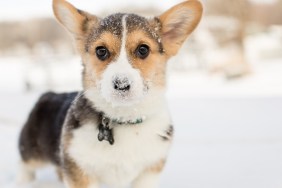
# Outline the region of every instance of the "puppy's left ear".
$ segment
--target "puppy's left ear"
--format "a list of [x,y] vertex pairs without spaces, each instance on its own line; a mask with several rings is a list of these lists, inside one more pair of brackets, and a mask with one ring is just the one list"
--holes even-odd
[[201,19],[203,10],[202,3],[197,0],[188,0],[173,7],[164,13],[159,17],[162,27],[161,33],[163,42],[164,48],[166,52],[169,56],[174,56],[182,45],[185,40],[193,31],[197,26]]

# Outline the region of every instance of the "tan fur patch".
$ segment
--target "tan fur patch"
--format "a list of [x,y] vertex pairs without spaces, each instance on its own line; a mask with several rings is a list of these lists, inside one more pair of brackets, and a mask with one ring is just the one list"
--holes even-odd
[[63,159],[63,167],[57,170],[59,177],[60,178],[64,179],[70,187],[71,188],[86,188],[89,186],[90,182],[89,178],[88,177],[78,166],[72,159],[71,160],[67,153],[67,150],[70,144],[70,142],[73,136],[71,132],[68,132],[63,134],[63,154],[64,152]]
[[154,165],[148,168],[146,171],[156,173],[160,173],[163,169],[165,165],[166,161],[163,159],[161,160]]
[[78,167],[74,161],[70,159],[65,155],[64,154],[65,159],[64,160],[64,168],[63,177],[64,179],[70,187],[71,188],[88,188],[89,184],[90,186],[90,181],[87,175]]
[[[165,84],[165,76],[166,66],[167,56],[164,55],[159,52],[159,46],[157,42],[153,39],[147,36],[147,35],[144,31],[140,30],[136,30],[128,34],[127,39],[126,48],[128,52],[130,61],[131,61],[133,67],[139,70],[143,78],[147,81],[152,82],[155,86],[159,86],[163,87]],[[140,44],[145,44],[149,46],[150,48],[150,53],[148,57],[144,59],[141,59],[136,56],[135,52],[137,48]]]
[[[101,74],[105,69],[109,63],[113,62],[117,57],[119,53],[120,45],[121,47],[121,42],[119,38],[108,32],[104,33],[103,33],[97,41],[91,45],[89,53],[91,54],[89,57],[89,59],[91,63],[92,66],[93,64],[95,74],[100,78]],[[110,56],[108,60],[102,61],[97,58],[96,53],[95,51],[97,46],[104,46],[109,50],[110,54]]]
[[24,161],[25,166],[30,169],[36,169],[44,167],[46,164],[46,162],[42,160],[41,162],[41,160],[31,159],[32,160]]
[[58,177],[60,181],[63,181],[63,173],[61,168],[59,167],[57,167],[56,170]]
[[[94,74],[96,79],[101,79],[101,76],[104,71],[110,63],[115,61],[119,54],[121,43],[120,39],[116,36],[110,33],[110,32],[106,32],[102,34],[101,35],[98,40],[97,40],[90,46],[89,51],[88,53],[84,53],[83,56],[84,62],[90,62],[85,64],[85,72],[86,70],[83,80],[84,78],[84,85],[86,89],[96,84],[94,78]],[[109,50],[110,54],[110,56],[108,60],[102,61],[96,57],[96,51],[95,51],[98,46],[104,46]]]
[[62,137],[62,141],[61,146],[64,146],[60,149],[62,149],[64,153],[66,152],[70,145],[71,140],[73,137],[73,136],[72,132],[69,131],[65,129],[63,131]]

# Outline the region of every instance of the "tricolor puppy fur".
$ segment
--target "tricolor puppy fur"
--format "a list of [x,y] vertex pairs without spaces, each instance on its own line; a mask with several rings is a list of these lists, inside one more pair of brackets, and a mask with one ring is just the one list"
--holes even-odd
[[56,18],[72,35],[83,63],[83,91],[63,94],[47,93],[42,96],[35,106],[21,132],[19,145],[22,161],[19,182],[30,182],[34,177],[35,170],[45,164],[52,164],[56,166],[58,173],[68,188],[97,188],[101,185],[118,188],[130,186],[134,188],[158,188],[160,174],[164,167],[173,138],[173,128],[165,100],[166,78],[166,69],[168,59],[176,54],[184,41],[198,25],[202,15],[202,4],[196,0],[189,0],[175,6],[159,16],[149,19],[133,14],[114,14],[105,18],[101,18],[78,9],[66,1],[62,0],[53,0],[53,7]]

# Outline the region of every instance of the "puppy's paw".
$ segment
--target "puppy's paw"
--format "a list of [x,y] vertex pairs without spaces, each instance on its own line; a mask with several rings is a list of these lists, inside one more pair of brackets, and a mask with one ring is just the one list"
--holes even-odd
[[19,186],[24,186],[29,184],[34,181],[35,177],[35,174],[30,172],[20,172],[17,177],[16,180],[16,184]]
[[24,163],[22,163],[21,165],[20,163],[20,168],[16,178],[16,184],[19,186],[21,186],[29,184],[35,180],[35,171],[29,167],[30,166]]

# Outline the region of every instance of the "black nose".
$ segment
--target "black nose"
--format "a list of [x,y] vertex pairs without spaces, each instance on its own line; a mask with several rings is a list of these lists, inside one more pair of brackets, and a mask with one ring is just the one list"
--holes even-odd
[[127,77],[118,77],[114,78],[113,82],[113,86],[115,90],[122,91],[126,91],[130,90],[130,83]]

